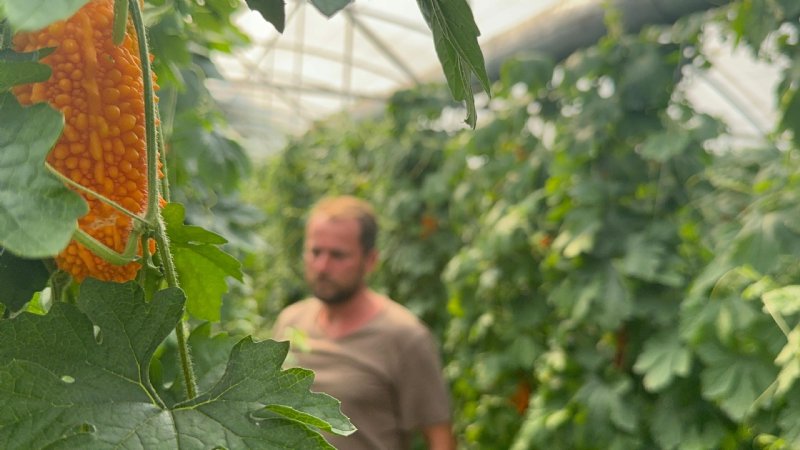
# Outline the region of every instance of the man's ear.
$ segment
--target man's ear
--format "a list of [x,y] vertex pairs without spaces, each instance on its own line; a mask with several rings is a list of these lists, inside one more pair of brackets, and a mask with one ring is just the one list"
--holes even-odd
[[366,254],[365,259],[365,268],[368,273],[372,272],[375,268],[377,264],[379,255],[377,249],[372,249]]

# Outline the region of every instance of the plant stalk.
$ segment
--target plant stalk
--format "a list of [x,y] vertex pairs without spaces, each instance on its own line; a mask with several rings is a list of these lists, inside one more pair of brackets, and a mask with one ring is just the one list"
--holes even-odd
[[[155,237],[163,265],[168,286],[173,287],[180,287],[169,245],[165,224],[159,210],[158,203],[159,197],[157,135],[155,119],[156,115],[153,84],[146,33],[141,11],[138,1],[128,1],[131,17],[138,37],[140,58],[143,74],[144,100],[145,105],[147,156],[148,203],[146,217],[146,221],[155,224]],[[197,384],[189,349],[185,322],[182,315],[175,329],[179,352],[181,365],[187,397],[191,400],[197,396]]]

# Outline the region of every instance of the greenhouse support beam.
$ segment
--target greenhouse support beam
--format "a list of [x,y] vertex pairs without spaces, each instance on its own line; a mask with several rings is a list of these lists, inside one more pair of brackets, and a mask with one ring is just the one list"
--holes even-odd
[[[490,79],[498,79],[503,62],[514,55],[523,52],[532,52],[545,54],[560,62],[575,51],[593,45],[607,33],[604,20],[608,8],[606,0],[565,0],[487,43],[482,46],[484,54],[487,55],[486,66]],[[629,32],[638,32],[643,26],[659,24],[671,24],[685,15],[730,4],[731,0],[611,0],[611,6],[621,13],[624,29]]]

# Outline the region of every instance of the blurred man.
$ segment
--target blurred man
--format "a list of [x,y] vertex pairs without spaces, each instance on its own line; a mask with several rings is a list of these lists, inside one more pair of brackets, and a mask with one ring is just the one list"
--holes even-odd
[[449,399],[442,375],[438,349],[428,329],[409,310],[385,296],[376,293],[366,285],[366,277],[375,267],[378,256],[375,246],[377,231],[376,215],[368,203],[353,197],[344,196],[324,199],[311,210],[306,227],[304,250],[305,278],[314,296],[289,306],[279,315],[274,328],[274,338],[279,339],[301,338],[292,344],[292,354],[297,365],[315,371],[314,390],[327,393],[342,401],[342,412],[349,417],[358,430],[349,437],[325,436],[339,450],[409,449],[415,432],[422,432],[430,450],[450,450],[455,448],[455,440],[451,432]]

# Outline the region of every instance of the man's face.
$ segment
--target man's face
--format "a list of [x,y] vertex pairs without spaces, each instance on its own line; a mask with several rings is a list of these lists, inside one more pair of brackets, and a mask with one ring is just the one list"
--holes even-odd
[[333,220],[325,216],[314,216],[309,220],[306,230],[304,254],[305,278],[315,296],[326,303],[331,304],[344,303],[365,285],[365,277],[373,269],[376,256],[374,250],[365,254],[359,240],[360,225],[356,219],[341,219]]

